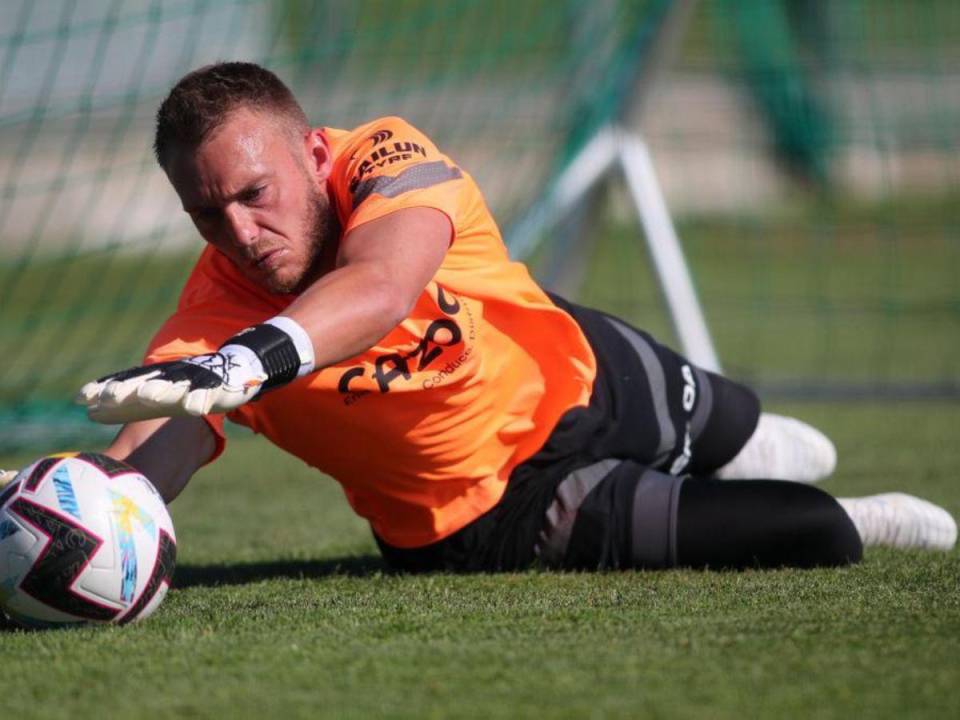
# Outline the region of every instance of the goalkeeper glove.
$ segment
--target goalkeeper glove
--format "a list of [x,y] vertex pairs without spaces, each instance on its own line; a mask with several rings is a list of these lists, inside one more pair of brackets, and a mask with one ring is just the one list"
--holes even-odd
[[279,387],[314,370],[314,357],[312,343],[305,330],[290,318],[278,316],[262,324],[247,328],[228,340],[214,353],[133,368],[105,376],[82,387],[75,401],[86,406],[90,419],[106,424],[123,423],[153,418],[228,412],[244,404],[265,391]]

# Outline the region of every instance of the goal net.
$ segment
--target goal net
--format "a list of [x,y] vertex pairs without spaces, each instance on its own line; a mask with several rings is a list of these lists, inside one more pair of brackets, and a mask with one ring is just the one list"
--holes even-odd
[[[680,46],[646,91],[642,114],[627,129],[641,133],[649,147],[723,368],[729,375],[757,384],[767,397],[880,398],[939,398],[960,396],[960,4],[948,0],[901,3],[890,0],[717,0],[698,4],[685,26]],[[651,275],[631,200],[615,182],[594,211],[608,223],[587,248],[563,247],[573,265],[554,255],[544,266],[550,281],[566,281],[565,291],[626,316],[664,337],[672,335],[657,280]],[[551,244],[544,242],[538,253],[550,257]]]
[[[956,393],[960,379],[960,305],[956,138],[960,109],[960,9],[950,0],[905,4],[888,0],[782,1],[592,0],[460,0],[446,4],[419,0],[13,0],[5,5],[0,40],[0,300],[0,446],[16,446],[38,437],[86,441],[92,428],[69,402],[79,383],[137,362],[149,335],[170,311],[201,244],[151,155],[153,112],[180,75],[215,60],[242,59],[264,63],[289,83],[316,124],[346,128],[387,113],[407,117],[476,177],[510,242],[546,284],[631,319],[668,339],[675,337],[644,244],[642,226],[616,172],[576,200],[578,217],[543,223],[519,243],[517,229],[596,134],[614,125],[645,139],[725,371],[773,390],[800,393],[836,392]],[[679,5],[688,11],[669,54],[656,41]]]

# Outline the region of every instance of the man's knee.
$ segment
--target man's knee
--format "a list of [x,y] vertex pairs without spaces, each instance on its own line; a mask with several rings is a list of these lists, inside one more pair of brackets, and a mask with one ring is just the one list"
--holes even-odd
[[605,316],[607,321],[633,349],[640,361],[649,387],[648,412],[643,414],[648,425],[659,430],[660,444],[656,457],[633,456],[642,462],[674,475],[684,474],[707,475],[731,460],[744,446],[755,430],[760,414],[760,401],[751,389],[717,374],[702,369],[645,332],[611,316]]
[[548,510],[538,549],[541,560],[549,566],[582,570],[673,567],[676,563],[676,513],[682,479],[645,468],[636,462],[608,459],[572,472],[558,486],[555,500]]
[[860,562],[862,558],[863,546],[853,522],[834,497],[816,487],[794,483],[786,483],[798,497],[803,497],[802,507],[792,514],[793,521],[788,524],[794,535],[798,566],[838,566]]
[[755,429],[760,411],[759,401],[754,393],[744,386],[700,368],[647,333],[616,317],[551,296],[556,304],[572,316],[586,335],[597,357],[598,379],[591,404],[607,416],[605,432],[594,443],[592,457],[621,457],[677,475],[683,473],[708,474],[725,464],[740,451]]
[[741,450],[755,431],[760,417],[761,409],[759,398],[750,388],[719,375],[704,371],[701,375],[709,385],[712,396],[712,406],[701,431],[693,443],[691,463],[686,470],[695,475],[709,475],[733,459]]

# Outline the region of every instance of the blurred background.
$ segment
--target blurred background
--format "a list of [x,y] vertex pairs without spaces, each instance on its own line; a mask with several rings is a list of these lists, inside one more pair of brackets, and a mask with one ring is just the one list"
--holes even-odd
[[6,0],[0,37],[0,451],[17,451],[35,444],[96,442],[103,434],[69,403],[82,381],[137,363],[152,332],[169,313],[201,244],[151,155],[153,113],[179,76],[214,60],[241,59],[263,63],[289,83],[316,125],[348,128],[387,113],[407,117],[477,179],[517,256],[528,260],[542,282],[586,303],[623,315],[671,343],[678,340],[647,253],[641,224],[617,171],[582,195],[571,215],[535,219],[559,177],[605,127],[620,126],[645,139],[721,362],[728,375],[756,384],[767,398],[960,399],[960,4],[953,0],[541,0],[85,0]]

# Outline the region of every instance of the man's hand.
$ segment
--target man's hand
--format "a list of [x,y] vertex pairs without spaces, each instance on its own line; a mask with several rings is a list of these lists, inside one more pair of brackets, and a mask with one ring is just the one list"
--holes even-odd
[[191,416],[228,412],[251,400],[260,392],[281,386],[314,370],[314,354],[311,340],[303,328],[290,318],[278,316],[260,324],[247,328],[225,342],[217,352],[174,361],[133,368],[106,376],[83,386],[75,401],[86,406],[91,419],[105,424],[124,423],[164,417]]
[[267,378],[258,359],[251,353],[236,353],[223,350],[216,353],[192,357],[184,360],[156,364],[133,368],[109,375],[84,385],[77,397],[77,403],[86,405],[90,419],[106,424],[123,423],[160,417],[195,416],[230,411],[249,401],[256,395]]

